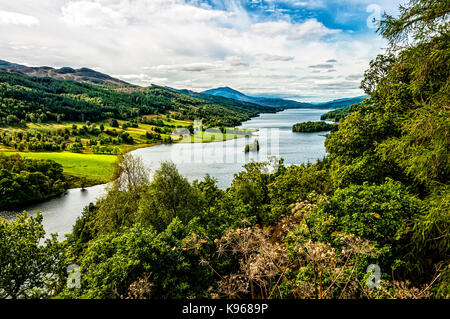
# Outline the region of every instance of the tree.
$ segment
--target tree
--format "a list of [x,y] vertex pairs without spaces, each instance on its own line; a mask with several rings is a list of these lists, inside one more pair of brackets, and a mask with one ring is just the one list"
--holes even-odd
[[320,194],[326,194],[332,191],[329,182],[329,169],[327,161],[319,161],[314,164],[303,164],[298,166],[294,165],[282,170],[281,174],[275,179],[275,181],[268,185],[271,202],[271,214],[272,214],[278,217],[288,214],[290,211],[290,205],[300,200],[306,200],[309,194],[313,192]]
[[111,127],[113,127],[118,128],[119,126],[119,124],[117,120],[116,119],[112,119],[111,123]]
[[86,177],[82,177],[81,180],[81,190],[84,191],[87,183],[87,181]]
[[320,122],[315,122],[307,121],[309,122],[298,123],[293,125],[292,130],[294,132],[315,132],[330,131],[335,129],[336,128],[336,124],[329,124],[325,122],[319,121]]
[[183,249],[184,243],[190,238],[194,230],[198,230],[195,224],[184,225],[176,218],[163,232],[158,233],[151,227],[144,227],[138,224],[131,227],[124,228],[119,232],[114,232],[102,235],[91,241],[89,246],[79,260],[82,274],[82,289],[78,292],[65,290],[62,296],[72,298],[76,297],[89,298],[127,298],[130,290],[140,278],[148,277],[150,289],[145,292],[145,298],[169,299],[174,298],[203,297],[210,286],[212,276],[209,269],[200,264],[199,256],[194,249]]
[[8,115],[7,117],[7,121],[8,125],[17,125],[19,122],[20,121],[18,117],[17,119],[17,116],[13,115]]
[[450,5],[449,1],[419,0],[410,0],[407,6],[400,6],[400,18],[395,18],[389,15],[385,14],[379,28],[380,33],[394,45],[402,41],[406,41],[412,39],[418,42],[423,41],[427,41],[431,38],[443,33],[448,32]]
[[274,157],[270,157],[268,161],[264,162],[259,162],[251,161],[243,166],[245,170],[235,175],[231,186],[228,190],[224,198],[226,203],[222,208],[224,214],[230,218],[234,219],[233,223],[239,222],[244,218],[251,222],[261,223],[265,225],[275,222],[274,217],[270,213],[270,205],[269,186],[284,169],[282,159],[278,159]]
[[108,189],[108,193],[97,202],[95,216],[95,225],[97,230],[101,233],[107,233],[118,230],[124,226],[130,226],[134,224],[137,212],[141,198],[148,187],[148,172],[144,166],[141,158],[128,154],[119,155],[118,161],[114,164],[113,181]]
[[45,233],[42,224],[42,215],[38,212],[37,217],[29,217],[25,214],[19,216],[16,220],[10,221],[0,218],[0,298],[43,298],[48,297],[58,282],[62,270],[64,270],[64,257],[61,244],[57,243],[56,234],[42,243]]
[[7,209],[16,209],[28,203],[48,198],[63,193],[66,189],[67,185],[63,173],[63,169],[61,165],[50,160],[38,160],[24,159],[19,155],[4,156],[0,153],[0,210]]
[[141,188],[147,186],[148,182],[148,172],[143,163],[142,158],[127,154],[118,155],[118,159],[114,166],[113,180],[119,189],[123,189],[131,191],[136,191]]
[[201,214],[202,208],[200,205],[200,194],[195,188],[191,186],[187,179],[181,176],[176,168],[175,164],[168,162],[163,162],[158,170],[155,171],[152,182],[150,184],[147,191],[144,195],[137,215],[137,221],[142,223],[151,225],[160,231],[164,229],[171,223],[174,218],[178,218],[184,223],[189,222],[192,218]]

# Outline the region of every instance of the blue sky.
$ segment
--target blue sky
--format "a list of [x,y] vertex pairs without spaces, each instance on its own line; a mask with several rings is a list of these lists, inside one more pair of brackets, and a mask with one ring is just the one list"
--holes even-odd
[[400,1],[337,0],[152,0],[0,0],[0,59],[31,65],[89,67],[139,85],[156,84],[199,91],[220,86],[229,86],[251,95],[281,96],[302,101],[322,101],[338,98],[362,95],[359,84],[370,60],[383,51],[386,44],[376,33],[371,19],[378,18],[384,11],[395,15]]
[[[251,14],[261,21],[266,21],[287,18],[294,22],[299,23],[311,18],[315,18],[323,23],[327,28],[338,29],[349,31],[360,31],[365,32],[369,31],[366,25],[367,14],[365,10],[367,6],[364,2],[356,3],[351,3],[343,1],[312,2],[292,1],[256,1],[246,1],[242,2],[242,6]],[[204,2],[216,9],[226,9],[226,4],[222,1],[213,1],[209,0]]]

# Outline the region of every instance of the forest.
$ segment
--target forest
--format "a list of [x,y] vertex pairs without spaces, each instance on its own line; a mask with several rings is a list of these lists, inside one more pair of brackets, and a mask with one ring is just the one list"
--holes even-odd
[[[131,86],[121,87],[100,85],[43,77],[29,76],[13,70],[0,70],[0,151],[10,154],[16,152],[26,157],[35,152],[66,154],[66,158],[70,157],[70,153],[79,154],[117,155],[135,148],[164,143],[168,144],[182,139],[172,135],[178,128],[186,128],[193,132],[193,120],[202,120],[202,131],[212,127],[218,127],[224,134],[224,141],[232,136],[225,136],[225,130],[240,124],[262,112],[275,112],[280,110],[254,104],[200,94],[196,97],[189,96],[172,89],[153,85],[147,88]],[[79,187],[81,183],[90,185],[107,182],[108,170],[104,170],[103,176],[93,178],[85,173],[81,178],[76,170],[76,177],[66,172],[68,168],[73,172],[66,164],[64,171],[69,187]],[[17,200],[11,207],[25,206],[28,200]],[[49,160],[58,158],[48,153]],[[110,165],[109,160],[105,159],[104,165]]]
[[65,192],[68,185],[64,176],[62,166],[50,160],[38,160],[24,159],[18,155],[6,156],[0,153],[0,210],[11,209],[38,201],[40,201]]
[[[174,164],[164,162],[149,181],[141,159],[124,154],[115,165],[114,181],[103,199],[85,208],[66,241],[58,242],[55,235],[43,242],[42,214],[35,217],[23,215],[13,221],[0,220],[0,262],[0,298],[55,298],[168,299],[207,298],[276,299],[297,298],[301,299],[450,298],[450,260],[449,117],[450,42],[449,19],[450,5],[448,1],[410,0],[398,18],[385,15],[378,32],[390,43],[387,51],[372,61],[361,84],[368,98],[339,120],[337,130],[327,135],[325,145],[328,155],[315,163],[285,166],[282,159],[274,158],[266,162],[248,162],[234,178],[231,187],[222,191],[210,176],[191,183],[179,174]],[[80,265],[81,281],[79,289],[67,287],[67,267],[72,264]],[[89,119],[100,118],[104,112],[86,111]],[[67,116],[79,117],[79,112],[67,106]],[[111,109],[112,113],[122,116],[128,109]],[[62,114],[62,109],[49,107],[51,114]],[[6,84],[6,89],[18,93],[11,86],[24,84]],[[24,121],[24,113],[18,112],[14,115]]]
[[61,80],[50,78],[31,77],[15,71],[0,70],[0,126],[24,126],[28,123],[39,123],[69,121],[78,122],[97,122],[108,119],[133,120],[143,115],[164,114],[171,114],[176,120],[190,120],[203,119],[205,124],[215,126],[235,126],[262,112],[276,112],[278,109],[242,102],[234,102],[230,99],[217,99],[205,100],[188,96],[167,88],[154,85],[146,88],[110,88],[98,85]]
[[294,132],[300,132],[304,133],[315,132],[332,131],[337,129],[337,125],[335,124],[331,124],[321,121],[314,122],[310,121],[307,122],[299,123],[293,125],[292,130]]
[[339,122],[339,120],[347,116],[350,112],[350,108],[342,108],[344,109],[339,109],[330,111],[322,115],[320,119],[323,121],[327,121],[326,120],[330,121]]

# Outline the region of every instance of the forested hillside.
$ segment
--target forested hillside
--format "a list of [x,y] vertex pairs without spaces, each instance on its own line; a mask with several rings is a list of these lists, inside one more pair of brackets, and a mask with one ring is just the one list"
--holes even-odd
[[227,105],[231,107],[235,107],[237,106],[242,108],[251,110],[255,109],[259,109],[265,113],[274,113],[283,109],[279,108],[275,108],[268,106],[266,106],[249,102],[241,101],[236,99],[224,97],[223,96],[200,93],[189,90],[183,89],[185,90],[176,90],[177,92],[196,98],[208,101],[211,103]]
[[244,107],[239,104],[222,104],[191,97],[165,88],[153,85],[147,88],[131,88],[127,90],[114,89],[90,84],[49,78],[30,77],[14,71],[1,71],[0,76],[0,125],[16,125],[22,122],[75,121],[88,121],[95,122],[111,118],[129,120],[143,115],[156,114],[171,114],[173,118],[183,120],[203,120],[206,124],[216,126],[234,126],[264,111],[268,111],[268,108],[255,105]]
[[2,60],[0,60],[0,69],[13,70],[29,76],[44,77],[49,77],[62,80],[68,80],[93,84],[95,84],[112,87],[133,87],[133,85],[110,76],[88,68],[75,69],[68,67],[64,67],[57,69],[50,67],[43,66],[41,67],[30,67]]
[[352,105],[356,104],[360,104],[364,99],[368,97],[369,96],[360,96],[362,97],[349,98],[334,100],[329,102],[321,103],[320,103],[316,105],[323,107],[321,108],[336,109],[347,109]]
[[204,91],[201,93],[213,96],[222,97],[233,99],[239,101],[259,104],[271,108],[279,108],[283,109],[298,108],[306,108],[315,107],[313,104],[278,98],[255,97],[246,95],[240,92],[228,87],[219,87],[221,88],[212,89]]
[[320,119],[323,120],[327,120],[337,122],[339,122],[339,120],[344,118],[350,113],[351,107],[347,108],[346,108],[334,110],[328,112],[322,115]]
[[[193,132],[193,120],[202,120],[202,132],[195,141],[211,141],[211,134],[204,132],[208,127],[216,127],[222,131],[224,140],[234,138],[236,134],[226,134],[224,129],[236,126],[262,112],[277,112],[275,109],[229,99],[210,97],[203,99],[201,94],[197,97],[192,97],[167,88],[154,85],[145,88],[133,86],[116,87],[49,78],[28,76],[14,70],[8,71],[0,69],[0,152],[18,152],[25,157],[36,157],[29,152],[40,152],[39,158],[54,160],[63,165],[65,178],[69,181],[65,187],[77,187],[109,182],[112,171],[111,163],[118,154],[129,151],[134,148],[151,146],[156,144],[178,142],[188,142],[175,133],[178,128],[183,128]],[[25,196],[19,196],[14,200],[5,195],[4,199],[10,201],[9,208],[18,208],[30,202]],[[0,184],[0,192],[12,194],[19,184],[15,183],[10,187],[11,177],[7,177],[8,183]],[[42,199],[61,193],[51,191],[37,198]],[[29,179],[27,183],[40,183],[40,179]],[[86,159],[82,160],[78,154],[86,154]],[[102,155],[111,155],[109,159]],[[34,185],[37,189],[41,185]]]
[[[379,31],[390,43],[388,50],[371,62],[361,86],[370,97],[362,104],[353,107],[349,115],[339,121],[337,130],[328,135],[325,143],[328,156],[319,162],[286,167],[278,158],[262,163],[250,162],[235,176],[230,188],[221,191],[210,176],[192,183],[179,174],[174,164],[164,162],[149,181],[140,159],[122,155],[115,168],[116,181],[98,204],[87,206],[64,244],[51,239],[44,245],[38,245],[42,233],[41,218],[21,218],[9,223],[0,219],[0,241],[8,243],[0,248],[0,298],[155,298],[238,298],[267,299],[306,298],[315,299],[338,298],[360,299],[375,298],[450,298],[450,262],[449,117],[450,41],[449,20],[450,6],[449,1],[411,0],[398,18],[385,16]],[[69,264],[80,265],[81,287],[71,289],[65,286],[67,275],[64,271]]]

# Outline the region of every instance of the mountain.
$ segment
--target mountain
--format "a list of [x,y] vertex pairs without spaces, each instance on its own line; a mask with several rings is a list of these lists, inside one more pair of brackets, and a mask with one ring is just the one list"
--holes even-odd
[[201,92],[200,94],[206,94],[214,96],[218,96],[236,100],[270,107],[274,107],[283,109],[300,108],[332,109],[345,108],[351,105],[360,103],[367,95],[351,98],[346,98],[334,100],[329,102],[317,103],[311,103],[299,102],[291,100],[278,98],[255,97],[246,95],[229,87],[220,87],[218,88],[212,89]]
[[347,108],[352,105],[355,104],[359,104],[366,98],[368,98],[368,95],[364,95],[362,96],[361,96],[350,98],[337,99],[329,102],[319,103],[314,104],[322,108],[333,109],[338,109]]
[[246,95],[238,91],[228,87],[219,87],[221,88],[212,89],[201,92],[202,93],[216,96],[220,96],[237,100],[261,105],[266,106],[285,109],[296,108],[308,108],[315,107],[314,104],[308,103],[299,102],[291,100],[283,99],[279,98],[275,98],[255,97]]
[[75,69],[68,67],[57,69],[45,66],[37,67],[30,67],[2,60],[0,60],[0,69],[13,70],[29,76],[44,77],[50,77],[55,79],[66,80],[102,85],[118,87],[131,87],[132,85],[128,83],[88,68]]
[[252,105],[229,99],[224,102],[217,99],[203,99],[191,96],[160,86],[120,88],[108,86],[49,78],[45,78],[26,75],[14,69],[10,70],[0,69],[0,125],[16,125],[23,121],[22,125],[27,122],[86,121],[94,122],[105,121],[112,118],[123,120],[133,120],[141,116],[159,114],[164,114],[179,120],[192,120],[202,119],[205,125],[231,127],[235,126],[263,112],[276,111],[276,109],[258,105]]
[[217,96],[220,96],[248,102],[255,99],[254,97],[251,97],[229,87],[221,87],[213,89],[212,89],[201,92],[201,93],[206,94]]
[[263,105],[227,97],[225,97],[218,95],[213,95],[202,93],[200,93],[185,89],[178,90],[169,88],[177,92],[196,98],[208,101],[212,103],[233,106],[237,106],[245,109],[252,110],[256,109],[262,112],[267,113],[272,113],[277,112],[282,110],[282,108],[276,108],[271,106],[267,106]]
[[[210,104],[225,105],[232,109],[238,107],[240,112],[243,108],[249,111],[266,112],[272,112],[284,109],[299,108],[319,108],[326,109],[347,107],[352,104],[359,104],[365,96],[353,98],[335,100],[330,102],[322,103],[306,103],[285,99],[277,98],[257,97],[246,95],[229,87],[221,87],[205,91],[200,93],[187,90],[177,90],[170,88],[165,88],[191,97],[206,101]],[[114,88],[125,93],[132,93],[137,91],[141,91],[141,87],[126,82],[88,68],[75,69],[70,67],[63,67],[58,69],[46,66],[36,67],[31,67],[2,60],[0,60],[0,70],[2,69],[20,73],[28,76],[41,77],[48,77],[60,80],[68,80],[78,82],[101,85]]]

